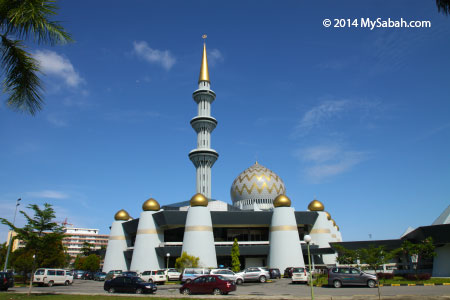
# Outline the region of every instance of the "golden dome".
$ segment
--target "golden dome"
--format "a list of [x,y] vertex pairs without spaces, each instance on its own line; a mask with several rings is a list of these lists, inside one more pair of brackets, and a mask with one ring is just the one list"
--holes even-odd
[[336,225],[337,230],[339,231],[339,227],[340,226]]
[[193,207],[198,206],[202,206],[206,207],[208,205],[208,201],[206,197],[200,193],[196,193],[191,199],[190,202],[190,206]]
[[202,60],[199,78],[199,83],[203,81],[210,82],[209,76],[208,65],[206,49],[206,44],[204,43]]
[[142,207],[143,211],[158,211],[160,210],[160,206],[158,202],[155,199],[151,198],[150,198],[143,203]]
[[291,205],[291,201],[286,195],[282,194],[276,197],[273,203],[274,207],[290,207]]
[[315,199],[315,200],[312,201],[308,206],[308,210],[313,211],[323,211],[324,209],[324,205],[319,201]]
[[123,221],[127,221],[131,218],[127,211],[126,211],[122,209],[120,210],[116,213],[114,217],[116,221],[123,220]]
[[334,219],[331,219],[331,220],[333,224],[333,226],[336,226],[336,221],[335,223]]
[[327,212],[325,212],[326,215],[328,220],[331,220],[331,215]]

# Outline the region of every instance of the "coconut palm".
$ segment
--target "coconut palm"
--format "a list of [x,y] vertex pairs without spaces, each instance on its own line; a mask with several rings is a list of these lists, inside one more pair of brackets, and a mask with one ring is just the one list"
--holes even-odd
[[439,13],[440,12],[442,11],[443,14],[448,15],[450,12],[450,0],[436,0],[436,4],[438,8]]
[[43,100],[42,95],[43,89],[41,81],[38,75],[39,71],[39,67],[38,63],[26,49],[24,41],[31,40],[39,44],[47,44],[52,45],[59,44],[63,44],[71,41],[71,37],[58,22],[49,20],[55,14],[58,8],[54,0],[0,0],[0,36],[1,40],[0,45],[0,64],[2,69],[3,81],[3,90],[7,97],[7,103],[10,108],[14,110],[27,112],[33,115],[42,108]]

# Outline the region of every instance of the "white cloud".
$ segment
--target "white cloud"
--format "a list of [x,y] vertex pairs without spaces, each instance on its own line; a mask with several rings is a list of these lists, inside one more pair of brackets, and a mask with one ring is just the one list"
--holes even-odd
[[69,197],[69,195],[63,192],[52,190],[42,190],[44,191],[32,192],[26,192],[27,196],[37,198],[60,199],[64,199]]
[[208,58],[208,62],[211,66],[215,66],[218,63],[220,63],[224,61],[224,58],[221,52],[217,49],[213,49],[207,52],[209,53],[207,54]]
[[47,117],[47,121],[56,126],[57,127],[63,127],[67,126],[67,122],[58,116],[54,114],[48,114]]
[[34,58],[39,62],[41,69],[44,74],[50,75],[62,78],[68,86],[73,87],[77,87],[85,81],[78,73],[75,69],[70,60],[60,55],[53,51],[45,50],[37,50],[34,54]]
[[304,171],[306,178],[313,183],[319,183],[324,180],[348,171],[358,164],[368,159],[368,153],[366,152],[346,150],[336,144],[329,145],[322,145],[314,146],[299,150],[294,154],[306,164]]
[[177,60],[173,57],[170,51],[166,50],[162,51],[157,49],[153,49],[144,41],[134,41],[133,44],[134,52],[141,58],[150,63],[160,64],[165,70],[170,70]]

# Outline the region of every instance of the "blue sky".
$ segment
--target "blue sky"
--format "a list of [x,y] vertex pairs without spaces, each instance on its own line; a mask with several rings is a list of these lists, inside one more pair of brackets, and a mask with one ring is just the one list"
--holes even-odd
[[[220,122],[212,135],[212,147],[221,154],[212,171],[212,197],[231,203],[229,190],[234,178],[257,160],[280,176],[286,184],[287,193],[297,210],[304,210],[315,195],[322,202],[340,227],[345,240],[398,238],[408,226],[430,225],[450,203],[450,87],[449,82],[450,18],[438,13],[433,1],[322,1],[318,4],[301,1],[226,1],[126,1],[93,1],[88,4],[77,1],[61,1],[58,17],[77,42],[68,45],[52,47],[28,45],[45,72],[46,106],[35,118],[6,108],[4,94],[0,111],[0,206],[1,216],[12,220],[16,198],[22,197],[23,205],[48,202],[55,206],[59,220],[67,219],[76,226],[96,228],[107,234],[115,212],[124,207],[134,218],[139,216],[142,203],[151,196],[163,205],[189,199],[195,192],[195,169],[186,154],[196,146],[196,135],[188,122],[198,112],[191,95],[196,88],[201,59],[202,34],[206,33],[212,89],[218,94],[211,113]],[[326,28],[321,24],[325,18],[363,18],[431,20],[431,28]],[[0,240],[6,239],[6,226],[0,225]],[[24,218],[18,217],[18,225],[24,225]]]

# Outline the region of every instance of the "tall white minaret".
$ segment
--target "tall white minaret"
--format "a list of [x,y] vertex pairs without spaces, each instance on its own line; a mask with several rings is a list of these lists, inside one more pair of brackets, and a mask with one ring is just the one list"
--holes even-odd
[[[211,199],[211,169],[219,155],[216,151],[210,148],[211,133],[215,128],[217,124],[217,120],[211,116],[211,104],[215,99],[216,95],[210,88],[210,84],[206,49],[206,46],[204,42],[202,62],[198,84],[198,88],[193,94],[193,98],[198,105],[198,115],[191,120],[190,123],[193,128],[197,133],[197,148],[193,150],[189,153],[189,157],[196,168],[196,192],[204,195],[206,198]],[[206,38],[205,34],[202,38]]]

